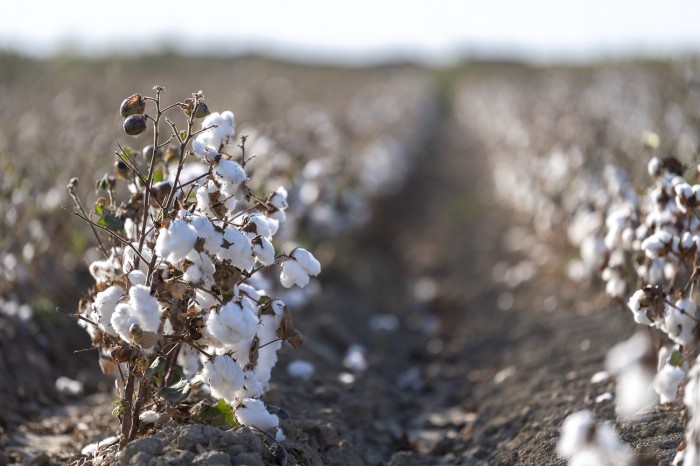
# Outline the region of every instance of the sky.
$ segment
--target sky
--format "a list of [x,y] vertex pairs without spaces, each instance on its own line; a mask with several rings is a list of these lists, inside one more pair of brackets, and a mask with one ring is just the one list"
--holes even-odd
[[114,52],[135,54],[160,50],[164,46],[186,53],[231,54],[255,52],[296,60],[363,64],[392,59],[408,59],[431,63],[446,63],[461,57],[512,58],[536,62],[573,62],[634,56],[661,57],[700,52],[700,0],[434,0],[430,1],[358,0],[347,2],[325,0],[212,0],[202,1],[162,0],[128,1],[65,0],[58,2],[14,1],[2,4],[3,25],[0,29],[0,49],[13,50],[40,57],[68,51],[88,55],[98,55]]

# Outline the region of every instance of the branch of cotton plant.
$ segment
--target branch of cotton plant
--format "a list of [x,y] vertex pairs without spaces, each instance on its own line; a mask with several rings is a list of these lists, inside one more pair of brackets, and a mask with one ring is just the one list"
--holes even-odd
[[163,147],[167,146],[174,139],[175,135],[171,135],[166,141],[160,144],[157,148],[157,149],[161,149]]
[[[72,178],[67,186],[69,194],[76,206],[83,215],[84,219],[88,218],[80,200],[75,192],[75,188],[77,187],[78,183],[78,178]],[[109,257],[109,253],[102,242],[100,237],[97,232],[93,223],[88,220],[92,231],[98,243],[98,247],[103,254],[105,258]],[[70,211],[70,209],[66,209]]]
[[684,309],[680,308],[671,302],[669,301],[664,299],[664,303],[669,306],[677,310],[683,315],[685,315],[696,322],[700,322],[700,320],[693,316],[687,313]]
[[60,312],[77,319],[80,320],[84,321],[98,328],[99,328],[99,325],[93,321],[81,315],[76,313],[72,313],[64,310],[59,307],[56,307],[56,311]]
[[118,235],[114,232],[108,228],[98,224],[94,222],[80,213],[73,210],[61,204],[61,208],[74,215],[75,215],[92,226],[108,233],[112,238],[116,240],[123,245],[131,248],[135,252],[138,257],[146,263],[147,262],[141,254],[136,247],[133,246],[130,242]]
[[[159,122],[162,115],[160,107],[160,98],[161,92],[165,89],[161,86],[155,86],[156,94],[155,102],[156,108],[156,118],[154,121],[154,131],[153,140],[154,154],[150,162],[147,180],[145,184],[144,197],[144,212],[140,231],[145,232],[147,226],[150,201],[150,197],[155,166],[156,161],[155,150],[159,145],[158,141],[159,135]],[[138,252],[141,253],[146,237],[143,233],[139,240]],[[155,254],[150,264],[153,265],[155,261]],[[150,277],[152,269],[150,266],[148,276]]]
[[120,403],[123,410],[121,422],[121,433],[122,435],[119,444],[119,449],[123,449],[130,440],[129,436],[130,436],[133,419],[133,396],[135,379],[134,366],[133,362],[131,360],[127,362],[128,370],[128,374],[127,379]]

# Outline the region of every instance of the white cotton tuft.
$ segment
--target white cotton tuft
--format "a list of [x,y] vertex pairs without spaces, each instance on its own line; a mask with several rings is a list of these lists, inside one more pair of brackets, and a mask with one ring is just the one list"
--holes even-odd
[[239,364],[228,355],[216,355],[212,361],[208,360],[204,361],[204,366],[202,374],[204,379],[208,382],[211,388],[211,392],[213,397],[223,398],[228,402],[232,402],[236,399],[235,392],[243,387],[244,383],[244,374],[242,369]]
[[145,424],[150,424],[155,423],[159,420],[160,416],[156,411],[151,410],[147,410],[140,413],[139,418],[140,421]]
[[368,365],[366,357],[366,353],[365,348],[358,344],[354,344],[349,347],[343,359],[343,365],[347,368],[352,370],[356,372],[362,372],[367,369]]
[[606,466],[610,464],[630,464],[634,458],[634,454],[631,448],[622,442],[612,426],[607,423],[596,423],[592,411],[584,410],[572,414],[567,417],[562,426],[562,433],[556,448],[558,455],[568,460],[568,465],[595,466]]
[[290,288],[295,285],[303,288],[305,286],[309,283],[310,279],[309,275],[308,275],[297,261],[290,259],[291,260],[286,260],[281,263],[280,282],[285,288]]
[[270,241],[265,237],[262,236],[253,241],[253,252],[258,262],[263,265],[266,266],[273,264],[275,260],[275,251],[274,247]]
[[279,418],[275,415],[268,412],[263,402],[257,399],[246,399],[242,401],[242,406],[237,409],[235,414],[238,421],[245,426],[255,427],[263,431],[267,431],[278,427],[279,423]]
[[116,336],[117,334],[112,327],[110,322],[118,302],[124,295],[125,290],[118,286],[112,286],[101,292],[96,295],[93,305],[93,309],[97,314],[99,316],[97,322],[102,330],[111,335]]
[[146,285],[147,279],[147,274],[140,270],[133,270],[127,274],[129,282],[133,285]]
[[679,386],[685,379],[686,374],[684,370],[678,367],[669,364],[665,364],[662,368],[655,376],[653,384],[654,389],[660,397],[660,401],[662,404],[671,403],[676,400]]
[[296,359],[289,363],[287,367],[287,371],[290,376],[304,380],[309,380],[313,375],[315,371],[314,365],[310,362],[304,360]]
[[160,322],[160,310],[158,302],[155,298],[150,295],[150,291],[148,287],[141,285],[134,285],[129,292],[129,301],[125,303],[121,303],[117,305],[110,321],[113,328],[124,341],[130,342],[130,331],[133,326],[137,325],[144,331],[153,332],[157,332]]
[[196,139],[193,143],[193,148],[196,152],[195,142],[199,145],[210,148],[217,151],[222,145],[226,145],[232,142],[235,132],[235,124],[233,112],[227,111],[220,114],[216,112],[212,113],[205,118],[202,123],[202,128],[210,128],[197,135]]
[[301,248],[295,248],[290,255],[295,259],[308,275],[313,276],[317,276],[321,271],[321,266],[319,262],[310,252],[305,249]]
[[242,341],[246,341],[252,339],[256,333],[259,321],[257,316],[250,306],[246,305],[245,306],[238,302],[231,301],[217,310],[210,312],[206,322],[206,326],[209,333],[218,339],[224,344],[229,345],[236,345]]
[[288,208],[288,204],[287,199],[288,195],[287,190],[283,187],[278,187],[275,191],[269,198],[269,203],[275,208],[279,210],[284,210]]
[[167,228],[161,228],[156,243],[155,252],[160,256],[172,263],[177,263],[183,260],[194,247],[197,237],[197,231],[185,221],[178,218],[171,222]]
[[247,176],[242,166],[238,163],[232,160],[221,158],[214,168],[213,173],[215,177],[221,181],[224,181],[235,186],[239,185],[247,180]]
[[665,317],[662,328],[674,342],[683,345],[687,345],[694,341],[694,332],[696,325],[695,317],[696,311],[696,306],[693,300],[686,299],[677,300],[674,306],[665,305]]
[[246,271],[250,271],[254,267],[255,261],[252,244],[249,237],[236,228],[231,227],[225,229],[219,249],[215,253],[219,260],[229,260],[234,266]]

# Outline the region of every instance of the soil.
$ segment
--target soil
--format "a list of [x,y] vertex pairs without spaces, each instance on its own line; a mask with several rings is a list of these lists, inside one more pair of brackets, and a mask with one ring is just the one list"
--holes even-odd
[[[600,394],[615,391],[612,382],[591,383],[591,376],[604,368],[604,356],[611,346],[635,333],[636,327],[624,310],[601,297],[600,284],[576,285],[563,276],[561,260],[541,269],[532,279],[510,289],[499,280],[497,264],[516,264],[524,253],[505,250],[502,240],[508,230],[521,224],[516,214],[496,204],[490,194],[486,144],[478,134],[459,124],[448,100],[440,110],[439,120],[402,191],[376,202],[372,222],[345,245],[344,256],[320,278],[324,292],[307,308],[295,310],[295,324],[307,338],[300,350],[285,349],[272,377],[273,386],[264,396],[266,403],[283,407],[291,417],[282,423],[286,438],[283,451],[263,437],[240,427],[227,432],[210,426],[162,424],[128,446],[120,456],[108,456],[120,464],[377,465],[528,465],[565,464],[554,451],[564,417],[583,408],[593,409],[598,418],[613,421],[624,440],[653,465],[671,461],[683,435],[678,406],[650,411],[638,422],[616,423],[612,400],[595,401]],[[25,324],[1,317],[0,373],[13,375],[0,381],[3,416],[0,434],[0,464],[89,464],[80,454],[81,447],[114,434],[118,422],[110,415],[112,399],[90,353],[84,354],[91,362],[54,360],[88,344],[75,328],[53,333],[38,327],[28,336]],[[34,394],[26,387],[41,386],[41,376],[53,381],[61,373],[86,382],[87,398],[63,399],[55,392]],[[354,373],[343,367],[342,359],[349,346],[359,342],[367,351],[368,369]],[[288,362],[297,358],[313,361],[317,371],[308,381],[293,378],[284,371]],[[399,326],[378,331],[369,325],[377,317],[395,316]],[[56,333],[68,335],[62,350],[40,340]]]

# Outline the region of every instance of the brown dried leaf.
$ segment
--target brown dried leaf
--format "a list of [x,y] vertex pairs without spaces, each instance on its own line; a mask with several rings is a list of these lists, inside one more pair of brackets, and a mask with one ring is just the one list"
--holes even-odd
[[296,350],[303,344],[304,338],[294,327],[291,315],[291,311],[285,305],[283,317],[280,327],[277,331],[277,335],[283,340],[288,341]]

